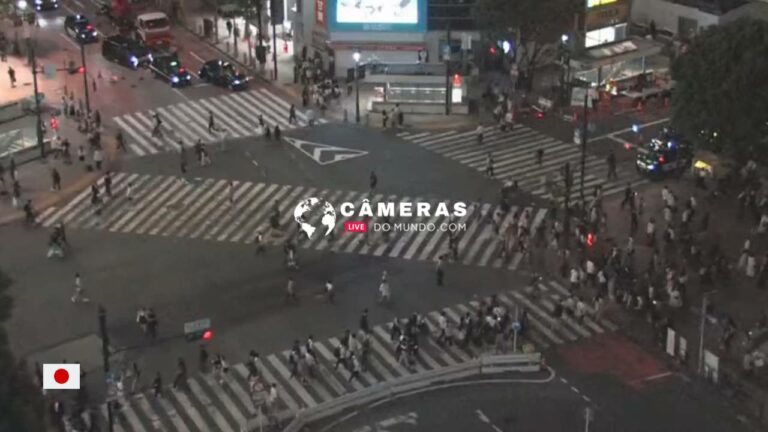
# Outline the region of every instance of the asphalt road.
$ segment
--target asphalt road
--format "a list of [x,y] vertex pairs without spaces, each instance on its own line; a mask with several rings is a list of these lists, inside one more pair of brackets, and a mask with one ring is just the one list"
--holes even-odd
[[[220,351],[234,361],[242,359],[251,347],[266,353],[289,346],[292,341],[313,334],[317,337],[330,336],[357,324],[361,310],[370,306],[372,325],[417,311],[425,312],[500,290],[524,285],[524,277],[501,269],[449,266],[446,288],[435,287],[433,264],[328,252],[300,251],[301,270],[295,275],[302,303],[298,306],[285,306],[283,300],[286,277],[282,250],[272,250],[257,259],[251,246],[237,243],[217,243],[165,237],[73,230],[68,233],[75,250],[64,262],[44,260],[47,233],[42,230],[31,232],[10,225],[1,229],[9,243],[22,245],[14,250],[3,248],[0,254],[5,269],[17,281],[12,290],[17,299],[17,308],[9,326],[14,350],[23,356],[96,331],[95,306],[69,304],[74,273],[80,272],[93,303],[101,303],[108,309],[111,337],[115,347],[128,347],[127,358],[141,357],[145,370],[172,370],[177,357],[194,358],[197,347],[179,338],[184,322],[209,316],[214,324],[215,338],[210,351]],[[380,193],[448,200],[491,198],[497,193],[494,184],[447,160],[432,158],[428,152],[383,132],[331,125],[293,131],[290,136],[369,152],[363,156],[323,166],[289,144],[250,138],[229,144],[224,152],[212,148],[213,165],[205,167],[190,166],[190,176],[301,185],[340,190],[366,191],[369,171],[378,171]],[[135,173],[178,175],[178,155],[168,154],[127,160],[123,169]],[[135,312],[139,306],[154,306],[160,320],[160,342],[150,346],[142,337],[135,323]],[[379,277],[384,269],[390,273],[395,300],[391,309],[374,307]],[[337,303],[334,307],[318,296],[326,279],[332,278],[338,290]],[[518,200],[522,206],[532,204],[523,194]],[[296,203],[283,203],[286,210]]]
[[[481,384],[440,389],[407,397],[369,409],[360,409],[356,415],[344,420],[337,418],[316,425],[316,430],[340,432],[366,432],[380,430],[399,432],[426,430],[488,432],[566,432],[586,430],[585,409],[593,411],[588,431],[607,431],[638,432],[651,430],[663,432],[679,431],[684,429],[711,432],[749,430],[720,406],[721,401],[701,395],[694,395],[690,386],[678,378],[669,379],[641,392],[631,391],[609,380],[593,376],[589,377],[590,387],[585,387],[570,381],[570,376],[563,382],[560,374],[552,381],[544,383],[519,383]],[[590,394],[589,403],[582,398],[584,394]]]

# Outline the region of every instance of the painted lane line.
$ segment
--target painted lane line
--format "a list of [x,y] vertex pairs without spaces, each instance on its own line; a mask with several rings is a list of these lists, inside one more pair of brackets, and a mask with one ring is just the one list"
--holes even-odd
[[202,63],[206,63],[206,61],[198,55],[192,51],[189,51],[189,54]]
[[[595,140],[607,138],[611,136],[633,131],[633,127],[626,128],[616,131],[593,138]],[[671,118],[663,118],[657,120],[642,124],[636,125],[641,129],[648,126],[651,126],[662,123],[669,122]]]

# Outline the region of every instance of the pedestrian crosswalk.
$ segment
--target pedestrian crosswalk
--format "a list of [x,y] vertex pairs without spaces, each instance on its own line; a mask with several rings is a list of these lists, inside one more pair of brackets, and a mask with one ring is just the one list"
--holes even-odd
[[[438,333],[440,312],[445,311],[450,328],[457,329],[460,318],[468,313],[475,317],[482,304],[476,300],[430,312],[424,315],[432,336],[421,337],[415,364],[411,367],[399,362],[390,335],[390,324],[372,327],[368,363],[358,379],[350,380],[350,373],[342,366],[337,369],[334,351],[340,342],[337,337],[314,341],[317,361],[314,376],[310,376],[305,383],[291,376],[288,350],[267,355],[262,354],[260,372],[266,387],[276,383],[277,399],[270,412],[277,420],[289,420],[300,410],[385,382],[412,374],[452,366],[489,353],[497,353],[496,345],[474,342],[447,344],[438,343],[434,336]],[[222,384],[208,374],[198,373],[188,376],[186,389],[165,388],[158,399],[147,390],[140,390],[137,395],[121,398],[115,431],[121,432],[168,431],[211,431],[240,432],[248,420],[263,415],[264,392],[251,392],[248,367],[241,363],[232,366]],[[570,295],[558,281],[543,281],[522,289],[506,291],[497,295],[498,304],[514,317],[527,310],[527,321],[516,342],[518,351],[539,352],[564,344],[584,341],[593,336],[618,330],[616,325],[588,306],[586,316],[579,320],[572,316],[558,317],[553,316],[554,305]],[[509,341],[502,349],[513,350],[515,342]]]
[[[476,130],[463,132],[451,131],[437,133],[427,132],[398,132],[399,137],[481,172],[486,172],[488,154],[493,158],[494,177],[503,181],[517,181],[521,189],[536,196],[547,199],[563,197],[564,184],[562,170],[564,163],[570,162],[574,183],[570,199],[577,199],[580,195],[580,175],[581,149],[578,145],[561,141],[519,124],[513,131],[502,131],[495,127],[484,127],[482,144],[478,143]],[[623,191],[627,183],[638,185],[649,181],[641,177],[633,170],[627,171],[617,166],[617,179],[607,180],[608,166],[606,161],[587,153],[585,163],[585,174],[584,183],[586,196],[592,196],[595,187],[600,186],[604,196]],[[537,150],[543,150],[543,157],[540,164],[537,155]]]
[[[204,142],[215,142],[224,139],[254,135],[259,133],[259,115],[263,116],[266,126],[273,128],[277,125],[284,130],[308,125],[311,115],[296,110],[296,123],[289,122],[290,103],[265,87],[248,91],[234,92],[217,97],[189,101],[155,109],[118,116],[112,119],[124,133],[127,147],[136,154],[141,156],[179,149],[179,138],[187,146],[192,146],[199,138]],[[162,120],[161,136],[153,137],[152,133],[155,123],[153,117],[156,112]],[[208,131],[209,111],[213,113],[217,130]],[[325,119],[319,119],[317,123],[326,123]]]
[[[113,233],[185,238],[221,242],[252,243],[260,232],[264,234],[266,244],[281,244],[299,230],[294,218],[294,209],[300,200],[310,197],[319,197],[335,205],[350,201],[357,205],[370,198],[372,202],[429,202],[433,208],[445,200],[378,194],[371,198],[370,193],[312,187],[235,181],[220,179],[196,179],[187,183],[178,177],[129,173],[118,173],[112,176],[112,198],[106,197],[98,208],[91,203],[91,190],[85,190],[63,206],[47,208],[39,217],[43,226],[50,227],[62,221],[68,229],[96,229]],[[391,232],[388,239],[381,233],[342,233],[343,223],[356,218],[337,217],[335,235],[324,237],[318,234],[309,240],[305,235],[296,235],[298,247],[317,250],[424,261],[434,261],[449,249],[449,231],[440,229],[441,225],[449,223],[464,224],[465,229],[458,231],[458,261],[462,264],[498,268],[517,269],[526,257],[518,252],[501,258],[502,242],[492,221],[497,208],[494,204],[470,203],[466,217],[450,221],[449,217],[434,216],[391,221],[433,224],[435,231],[428,230]],[[516,213],[530,211],[529,228],[534,233],[544,223],[547,209],[514,206],[497,221],[501,233],[511,225]],[[280,205],[280,232],[274,231],[270,234],[269,221],[274,202]],[[130,200],[126,193],[129,183],[132,190]],[[98,184],[103,191],[103,177]]]

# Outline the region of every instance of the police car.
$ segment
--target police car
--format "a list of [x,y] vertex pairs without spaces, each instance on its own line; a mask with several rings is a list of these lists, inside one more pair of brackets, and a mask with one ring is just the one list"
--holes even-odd
[[64,29],[66,34],[74,39],[79,43],[83,43],[96,42],[98,39],[98,33],[94,27],[84,15],[70,15],[65,18],[64,25]]
[[666,130],[658,137],[653,139],[643,147],[645,151],[639,151],[636,160],[636,167],[639,172],[651,175],[659,175],[665,173],[675,172],[679,173],[689,168],[693,159],[693,152],[689,143],[667,130]]
[[216,60],[211,60],[205,63],[200,70],[199,77],[206,81],[219,86],[226,87],[236,90],[247,87],[248,79],[245,75],[237,70],[232,63],[218,59]]
[[153,62],[153,57],[150,50],[141,43],[129,37],[117,34],[103,39],[102,44],[102,54],[104,58],[132,69],[149,66]]
[[153,59],[152,63],[149,67],[155,77],[159,79],[165,80],[173,87],[181,87],[191,84],[191,74],[182,66],[176,52],[157,52],[153,54]]

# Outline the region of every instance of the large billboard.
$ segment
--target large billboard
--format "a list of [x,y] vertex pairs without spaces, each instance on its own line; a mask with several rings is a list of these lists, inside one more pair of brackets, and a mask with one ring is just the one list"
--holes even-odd
[[402,31],[421,32],[426,31],[427,0],[328,0],[328,23],[331,31]]

